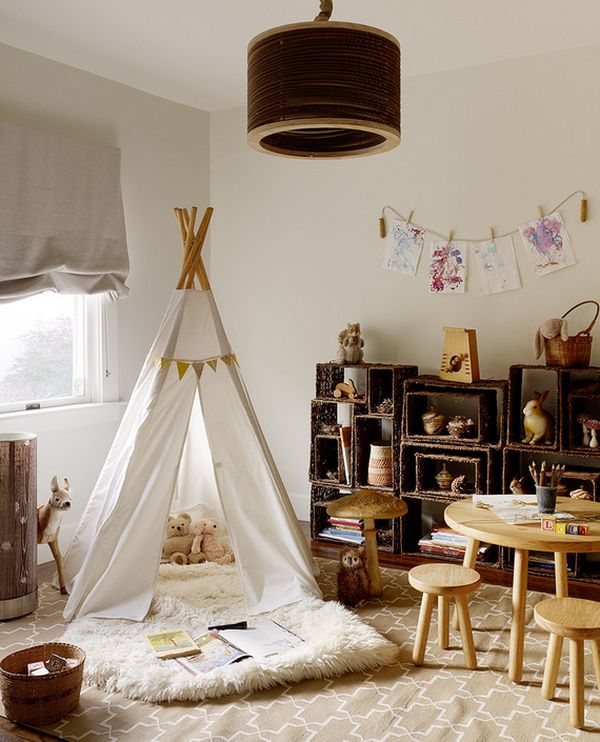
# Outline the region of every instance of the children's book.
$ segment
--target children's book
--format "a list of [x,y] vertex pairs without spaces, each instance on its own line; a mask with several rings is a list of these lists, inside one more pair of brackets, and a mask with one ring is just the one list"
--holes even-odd
[[188,632],[180,628],[176,628],[168,631],[146,634],[146,639],[158,658],[165,659],[170,659],[183,656],[197,655],[201,651],[192,637]]
[[270,619],[256,621],[245,629],[223,629],[219,631],[211,631],[196,638],[195,642],[201,654],[191,657],[180,657],[174,660],[180,667],[193,675],[199,675],[207,671],[230,664],[251,657],[261,659],[276,654],[284,652],[303,643],[302,639]]

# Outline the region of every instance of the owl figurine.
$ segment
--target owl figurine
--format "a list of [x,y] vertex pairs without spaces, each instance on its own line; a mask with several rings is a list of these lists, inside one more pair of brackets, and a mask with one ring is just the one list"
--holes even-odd
[[339,601],[347,606],[353,607],[369,595],[369,578],[366,566],[366,552],[363,546],[359,548],[346,548],[341,552],[337,575],[337,596]]

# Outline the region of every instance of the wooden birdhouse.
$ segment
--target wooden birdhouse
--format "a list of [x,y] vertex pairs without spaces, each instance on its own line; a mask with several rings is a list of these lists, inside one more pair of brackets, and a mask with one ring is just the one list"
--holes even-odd
[[443,327],[444,334],[444,344],[439,375],[440,379],[469,383],[480,380],[477,347],[476,330],[463,328]]

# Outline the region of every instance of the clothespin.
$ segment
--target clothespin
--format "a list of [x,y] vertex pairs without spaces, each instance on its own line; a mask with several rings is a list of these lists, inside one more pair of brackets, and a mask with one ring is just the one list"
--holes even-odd
[[381,239],[386,237],[386,231],[385,220],[383,216],[383,214],[379,219],[379,229]]
[[540,219],[543,219],[545,215],[544,216],[544,211],[543,206],[539,205],[538,208],[539,215]]
[[455,231],[454,229],[451,229],[448,234],[447,243],[447,244],[451,244],[452,243]]
[[582,194],[582,196],[580,204],[580,221],[582,222],[586,222],[587,218],[587,199],[586,199],[584,194]]
[[411,223],[414,212],[414,210],[411,210],[409,213],[407,220],[407,224],[409,224]]
[[494,227],[490,227],[490,231],[491,241],[494,242],[495,240],[495,231]]

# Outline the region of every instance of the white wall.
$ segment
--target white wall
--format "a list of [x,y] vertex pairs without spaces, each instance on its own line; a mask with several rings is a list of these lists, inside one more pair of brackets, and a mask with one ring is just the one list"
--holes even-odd
[[[170,102],[70,67],[0,44],[0,117],[15,123],[121,148],[123,201],[131,265],[129,297],[117,305],[118,347],[118,366],[121,400],[128,398],[180,270],[181,247],[178,229],[171,210],[173,206],[207,205],[209,201],[208,150],[208,113]],[[0,417],[0,432],[25,430],[38,433],[38,495],[40,503],[46,500],[51,476],[54,472],[71,479],[76,498],[72,513],[65,517],[61,542],[68,543],[85,501],[98,475],[122,413],[122,405],[112,405],[102,409],[84,408],[84,414],[39,412],[26,416]]]
[[[600,100],[595,72],[600,67],[600,46],[404,79],[402,94],[402,144],[385,155],[336,161],[291,160],[253,152],[245,143],[245,109],[235,109],[211,114],[211,198],[216,210],[212,230],[212,283],[224,320],[266,434],[298,511],[308,514],[309,401],[314,395],[314,363],[335,358],[338,332],[348,322],[360,321],[366,343],[366,360],[418,364],[421,372],[437,372],[442,344],[442,325],[477,328],[481,376],[506,378],[509,364],[534,362],[531,349],[533,332],[546,317],[558,316],[579,300],[600,297],[598,277],[600,228],[596,215],[600,191]],[[388,203],[405,214],[415,208],[414,221],[444,233],[455,227],[457,236],[487,236],[492,225],[499,234],[536,218],[538,203],[549,209],[579,187],[589,196],[589,221],[581,225],[577,199],[561,208],[580,263],[542,278],[534,277],[518,237],[514,239],[523,281],[522,290],[486,297],[480,295],[474,271],[466,295],[429,295],[424,258],[415,279],[380,269],[383,244],[377,233],[381,207]],[[592,362],[600,363],[600,340],[595,341]],[[573,316],[572,328],[582,329],[585,317]]]

